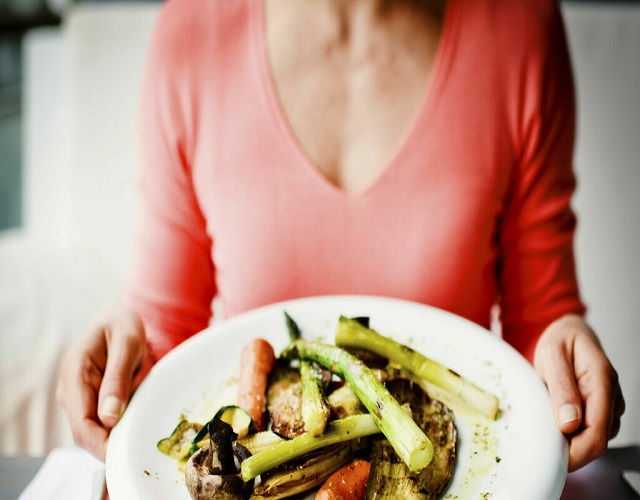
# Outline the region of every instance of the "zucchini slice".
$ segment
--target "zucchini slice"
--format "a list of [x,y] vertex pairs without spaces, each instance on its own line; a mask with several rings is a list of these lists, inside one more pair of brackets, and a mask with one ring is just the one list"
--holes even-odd
[[194,453],[200,447],[199,443],[203,441],[208,435],[208,427],[210,422],[216,419],[220,419],[230,425],[239,438],[245,437],[250,431],[252,420],[249,414],[245,410],[238,406],[234,405],[228,405],[220,408],[209,422],[200,428],[191,443],[190,454]]
[[175,428],[169,437],[160,440],[157,444],[157,448],[163,453],[179,461],[186,461],[191,454],[191,448],[196,436],[201,430],[200,424],[195,423],[185,420],[181,420]]
[[213,419],[217,418],[229,424],[233,429],[239,438],[245,437],[249,433],[252,421],[251,417],[247,411],[240,407],[235,405],[228,405],[219,409]]

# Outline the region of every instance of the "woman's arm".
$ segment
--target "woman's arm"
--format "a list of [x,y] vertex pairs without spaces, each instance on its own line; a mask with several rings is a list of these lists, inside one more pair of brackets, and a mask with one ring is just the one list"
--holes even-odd
[[513,181],[501,232],[501,253],[502,315],[504,337],[531,361],[547,386],[558,425],[570,442],[569,468],[574,471],[605,452],[608,440],[618,432],[624,403],[615,371],[583,317],[585,308],[579,295],[573,251],[573,238],[577,222],[570,206],[575,183],[572,167],[575,130],[575,99],[570,61],[561,15],[555,1],[539,3],[542,15],[531,19],[543,19],[544,23],[534,32],[521,95],[521,153],[512,177]]
[[521,28],[529,46],[519,86],[519,96],[513,103],[513,113],[519,116],[516,161],[513,166],[499,237],[500,251],[499,269],[501,318],[504,338],[531,361],[537,340],[547,326],[560,317],[569,313],[582,315],[585,311],[578,289],[573,243],[577,220],[570,205],[576,184],[573,168],[573,156],[576,122],[575,93],[567,43],[559,10],[552,0],[532,3],[538,7],[539,12],[533,11]]
[[149,345],[157,359],[192,335],[208,326],[211,315],[211,303],[215,292],[214,273],[211,250],[212,244],[194,184],[194,163],[199,105],[195,90],[198,84],[196,50],[199,40],[196,28],[201,12],[196,8],[185,9],[185,2],[167,2],[161,11],[152,38],[142,83],[140,113],[140,139],[141,167],[139,178],[141,209],[132,270],[125,301],[137,313],[144,324]]

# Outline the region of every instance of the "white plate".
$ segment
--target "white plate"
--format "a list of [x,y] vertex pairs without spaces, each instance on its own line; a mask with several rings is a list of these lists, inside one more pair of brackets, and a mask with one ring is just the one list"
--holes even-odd
[[357,296],[334,296],[304,299],[272,305],[238,316],[202,332],[172,351],[156,365],[135,394],[121,421],[111,433],[105,468],[110,499],[190,499],[183,479],[174,461],[157,450],[156,441],[170,434],[182,413],[208,420],[211,411],[228,399],[238,369],[240,350],[249,339],[259,336],[269,339],[277,353],[288,343],[288,335],[283,317],[285,310],[296,320],[305,336],[332,341],[339,315],[371,317],[371,327],[408,345],[439,361],[497,395],[501,399],[499,417],[494,423],[465,411],[455,412],[459,435],[459,457],[452,483],[443,498],[476,498],[534,500],[559,498],[566,478],[567,462],[567,444],[555,424],[546,390],[527,361],[508,345],[477,325],[441,310],[400,300]]

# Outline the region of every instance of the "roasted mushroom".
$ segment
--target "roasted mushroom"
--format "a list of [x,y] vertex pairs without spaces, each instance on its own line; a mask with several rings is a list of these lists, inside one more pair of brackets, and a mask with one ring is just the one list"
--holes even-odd
[[237,437],[230,425],[215,417],[208,425],[210,440],[209,445],[196,452],[188,461],[185,468],[185,483],[192,498],[196,500],[223,499],[241,499],[248,498],[253,488],[253,481],[244,482],[240,476],[240,463],[250,455],[249,451],[235,441]]
[[430,464],[420,471],[412,473],[397,455],[385,437],[375,438],[371,454],[371,467],[366,492],[366,499],[437,499],[442,495],[450,483],[456,462],[457,432],[452,412],[442,403],[429,397],[417,384],[405,379],[400,378],[387,381],[386,386],[389,391],[401,404],[409,406],[414,420],[434,444],[434,455]]

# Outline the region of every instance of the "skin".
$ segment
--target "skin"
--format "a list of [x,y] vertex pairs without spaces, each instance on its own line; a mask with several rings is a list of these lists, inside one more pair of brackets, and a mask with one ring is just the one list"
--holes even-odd
[[273,77],[284,113],[301,146],[314,166],[332,182],[346,192],[353,193],[362,190],[377,177],[392,158],[404,135],[412,125],[415,112],[427,88],[442,28],[443,6],[441,1],[397,1],[391,2],[364,0],[346,1],[323,0],[267,0],[267,43]]
[[120,419],[132,394],[151,368],[153,362],[146,346],[144,327],[135,313],[123,305],[117,305],[108,309],[98,317],[83,337],[67,355],[61,366],[57,395],[58,401],[65,409],[73,436],[75,442],[101,460],[105,459],[107,442],[110,431]]
[[[442,27],[444,4],[439,0],[418,1],[330,0],[267,0],[267,43],[274,81],[286,116],[302,147],[318,170],[337,186],[347,192],[358,192],[371,183],[392,157],[428,85]],[[609,439],[617,434],[624,405],[617,375],[588,324],[579,316],[564,316],[553,323],[542,333],[535,351],[534,367],[548,388],[559,428],[570,441],[569,470],[576,470],[604,453]],[[152,364],[146,345],[143,325],[134,313],[122,305],[109,310],[97,321],[69,354],[62,368],[57,396],[66,410],[76,443],[103,460],[109,433],[121,416],[131,395]]]
[[558,426],[569,440],[569,471],[576,470],[598,457],[606,451],[608,440],[616,436],[620,428],[620,420],[625,408],[625,403],[618,380],[618,375],[605,354],[596,336],[583,318],[575,315],[566,315],[551,324],[544,332],[537,343],[534,358],[534,366],[538,374],[547,385]]

